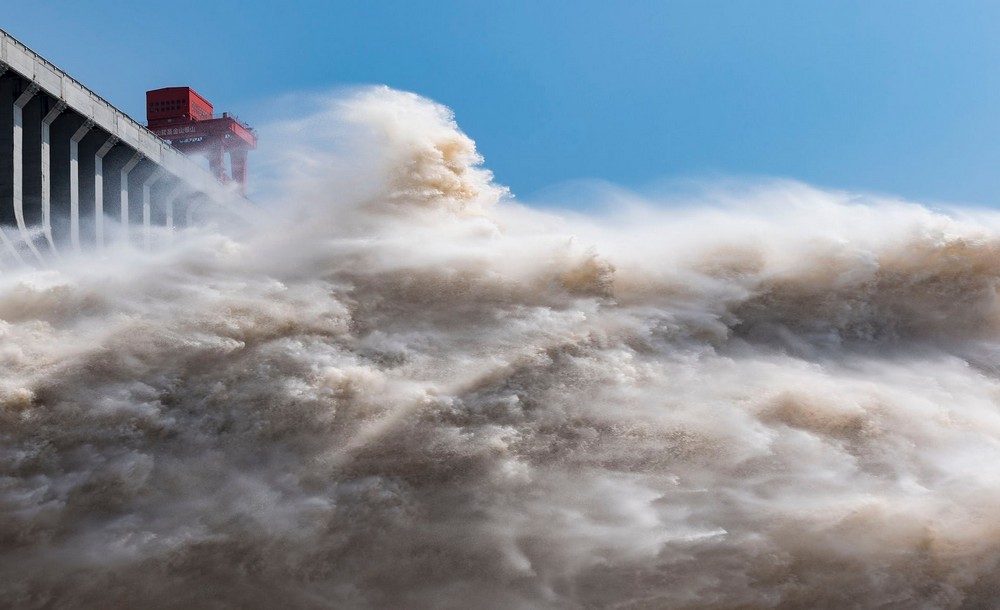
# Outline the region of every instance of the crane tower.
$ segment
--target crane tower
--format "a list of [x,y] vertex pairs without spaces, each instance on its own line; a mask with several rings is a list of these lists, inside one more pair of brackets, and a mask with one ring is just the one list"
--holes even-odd
[[[223,183],[234,182],[238,184],[241,194],[245,195],[246,189],[248,152],[256,148],[257,136],[251,127],[225,112],[218,116],[213,114],[213,105],[189,87],[172,87],[146,91],[147,124],[150,130],[186,154],[201,154],[207,156],[211,172]],[[226,172],[226,156],[228,152],[231,168]]]

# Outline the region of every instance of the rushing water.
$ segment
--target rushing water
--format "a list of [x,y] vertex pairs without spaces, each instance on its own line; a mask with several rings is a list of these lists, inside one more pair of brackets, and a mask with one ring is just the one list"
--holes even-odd
[[222,231],[203,227],[151,256],[122,249],[41,272],[0,275],[0,606],[16,608],[347,608],[989,607],[1000,594],[1000,302],[1000,221],[985,212],[938,213],[918,205],[781,183],[727,188],[668,207],[620,194],[594,215],[544,212],[520,206],[498,187],[445,109],[411,95],[375,88],[335,100],[311,117],[281,125],[302,140],[278,161],[282,194],[267,225]]

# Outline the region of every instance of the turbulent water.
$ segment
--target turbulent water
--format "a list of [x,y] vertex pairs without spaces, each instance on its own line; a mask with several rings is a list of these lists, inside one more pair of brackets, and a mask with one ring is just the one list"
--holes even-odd
[[314,115],[279,126],[299,142],[271,164],[281,188],[266,223],[242,228],[201,228],[152,256],[123,249],[44,271],[0,275],[0,606],[15,608],[473,608],[991,607],[1000,592],[1000,220],[983,212],[936,212],[915,204],[780,183],[728,187],[668,205],[612,192],[605,208],[592,214],[544,212],[521,206],[497,185],[446,109],[412,95],[375,88],[332,100]]

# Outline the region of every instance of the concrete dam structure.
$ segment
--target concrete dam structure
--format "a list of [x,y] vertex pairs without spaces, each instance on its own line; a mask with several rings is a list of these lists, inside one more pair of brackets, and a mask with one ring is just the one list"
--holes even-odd
[[4,31],[0,29],[0,267],[19,264],[44,265],[63,251],[100,250],[114,239],[124,239],[146,248],[153,246],[155,225],[173,229],[190,225],[207,212],[246,216],[252,208],[235,188],[229,188],[199,164]]

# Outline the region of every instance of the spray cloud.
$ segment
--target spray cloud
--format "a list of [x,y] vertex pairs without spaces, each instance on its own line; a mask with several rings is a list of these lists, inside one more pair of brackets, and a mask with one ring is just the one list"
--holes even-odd
[[988,213],[937,213],[919,205],[777,183],[710,192],[701,201],[665,208],[622,194],[612,214],[559,214],[520,207],[497,185],[447,110],[418,96],[380,88],[336,98],[311,117],[281,126],[302,135],[293,151],[275,161],[273,224],[228,234],[196,229],[169,249],[125,263],[67,261],[58,269],[0,277],[0,604],[17,608],[122,607],[358,608],[979,607],[993,600],[1000,545],[1000,477],[991,466],[1000,458],[998,299],[1000,222]]

